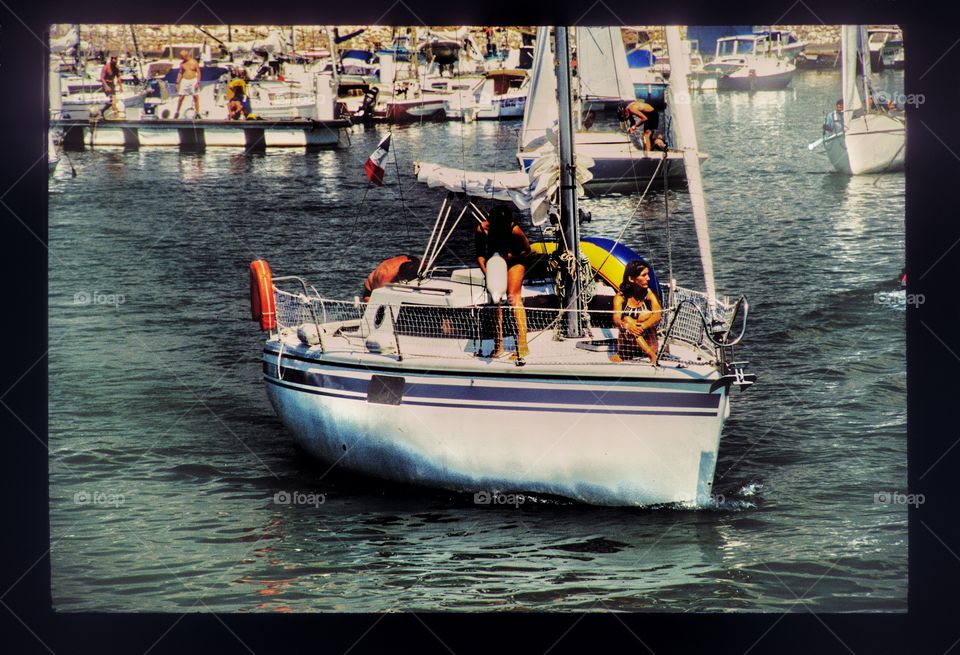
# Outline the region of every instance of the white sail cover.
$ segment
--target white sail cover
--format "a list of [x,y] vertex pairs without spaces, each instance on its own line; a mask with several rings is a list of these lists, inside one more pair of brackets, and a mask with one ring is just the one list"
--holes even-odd
[[557,82],[550,46],[550,28],[541,26],[537,29],[536,44],[530,83],[518,147],[521,151],[534,149],[543,143],[548,130],[554,129],[558,121]]
[[629,70],[621,29],[617,27],[577,27],[577,74],[580,81],[581,98],[604,98],[635,99],[635,94]]
[[474,197],[513,202],[517,208],[523,210],[530,209],[532,194],[535,183],[527,173],[522,171],[496,172],[469,171],[427,162],[414,162],[414,168],[418,182],[425,183],[430,188],[442,187],[454,192],[467,194]]
[[694,218],[704,276],[705,288],[712,314],[716,294],[711,245],[698,152],[698,148],[690,94],[687,79],[689,68],[689,51],[683,49],[678,26],[666,26],[666,32],[668,52],[671,65],[671,75],[669,80],[668,103],[672,110],[674,130],[678,148],[683,152],[685,170]]
[[[551,208],[557,204],[559,197],[559,161],[554,150],[534,161],[528,172],[518,171],[498,172],[469,171],[427,162],[414,162],[414,170],[418,181],[432,188],[441,187],[456,193],[465,193],[473,197],[512,202],[519,210],[530,210],[533,225],[539,225],[547,220]],[[577,158],[575,177],[576,193],[583,195],[583,185],[593,178],[590,168],[596,163],[589,157],[581,156]]]

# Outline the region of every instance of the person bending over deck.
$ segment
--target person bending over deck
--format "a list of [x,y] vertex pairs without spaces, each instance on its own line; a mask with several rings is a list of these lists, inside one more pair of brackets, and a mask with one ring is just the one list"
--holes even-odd
[[[478,226],[475,233],[475,246],[478,265],[486,276],[486,261],[497,252],[507,263],[507,291],[509,303],[513,307],[517,326],[517,351],[512,354],[510,358],[524,357],[529,353],[526,335],[527,327],[525,310],[522,301],[522,284],[526,269],[526,260],[532,251],[529,241],[520,227],[513,218],[512,210],[503,205],[498,205],[489,212],[489,218]],[[495,345],[491,358],[503,355],[502,308],[498,303],[497,326]]]
[[369,275],[364,282],[363,296],[364,302],[368,302],[373,290],[389,284],[403,282],[417,278],[421,261],[419,257],[407,255],[402,255],[382,261]]
[[116,93],[123,88],[121,75],[116,57],[112,55],[102,68],[99,78],[104,92],[108,100],[101,110],[101,116],[105,116],[106,110],[113,108],[114,118],[118,115],[116,100]]
[[652,363],[656,361],[658,345],[656,327],[661,319],[661,305],[655,293],[649,288],[650,274],[649,266],[641,259],[629,262],[625,267],[623,280],[620,289],[613,302],[613,323],[619,330],[616,353],[610,357],[611,361],[620,362],[626,359],[635,359],[645,354]]
[[635,133],[642,125],[643,147],[644,151],[649,152],[651,149],[650,137],[658,127],[659,121],[658,115],[654,107],[642,100],[635,100],[626,105],[624,110],[625,114],[625,119],[628,124],[627,132],[631,134]]
[[179,52],[182,61],[176,81],[176,85],[179,97],[176,111],[174,115],[174,119],[179,118],[180,111],[184,100],[187,96],[192,96],[195,110],[195,119],[200,118],[199,96],[201,71],[198,62],[192,57],[188,51],[184,49]]

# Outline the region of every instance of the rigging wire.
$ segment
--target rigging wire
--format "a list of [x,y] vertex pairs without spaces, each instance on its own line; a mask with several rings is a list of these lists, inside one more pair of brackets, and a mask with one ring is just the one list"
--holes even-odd
[[634,211],[625,223],[622,229],[616,239],[613,246],[599,266],[596,270],[601,270],[603,266],[612,254],[612,250],[619,244],[631,222],[639,214],[639,210],[644,199],[649,191],[667,156],[667,153],[663,153],[653,174],[650,178],[645,189],[634,210]]

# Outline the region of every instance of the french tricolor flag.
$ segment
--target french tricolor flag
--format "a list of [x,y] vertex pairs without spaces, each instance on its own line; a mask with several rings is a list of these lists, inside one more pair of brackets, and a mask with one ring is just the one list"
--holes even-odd
[[382,185],[384,174],[384,162],[388,154],[391,136],[389,133],[379,144],[376,150],[370,156],[365,165],[364,170],[369,180],[378,186]]

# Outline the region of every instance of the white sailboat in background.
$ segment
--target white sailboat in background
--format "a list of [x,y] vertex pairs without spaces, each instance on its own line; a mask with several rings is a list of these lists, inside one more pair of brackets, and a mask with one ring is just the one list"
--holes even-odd
[[[343,468],[387,479],[466,492],[511,491],[556,495],[601,505],[709,505],[722,427],[730,411],[730,389],[747,387],[756,379],[733,360],[732,348],[743,336],[731,337],[737,317],[748,309],[743,298],[734,303],[717,299],[691,107],[682,104],[678,124],[683,162],[687,167],[706,289],[703,293],[679,287],[674,280],[658,284],[664,310],[657,361],[612,362],[607,354],[618,336],[609,311],[591,306],[590,297],[610,299],[626,260],[638,257],[627,246],[609,240],[600,266],[582,266],[577,205],[569,57],[561,56],[558,64],[559,146],[533,168],[543,177],[559,176],[550,202],[559,212],[562,238],[553,244],[560,265],[555,277],[523,281],[529,353],[522,353],[508,323],[511,309],[503,308],[503,348],[514,349],[515,361],[493,355],[499,301],[506,286],[491,273],[486,281],[478,268],[437,269],[435,259],[464,216],[470,224],[483,213],[470,200],[448,227],[452,199],[445,199],[427,244],[419,279],[374,289],[368,302],[327,300],[298,277],[272,278],[264,259],[251,263],[253,316],[269,334],[262,353],[263,376],[269,400],[298,443],[310,454]],[[674,68],[672,92],[686,93],[686,67]],[[559,53],[569,53],[566,27],[555,30]],[[667,28],[670,48],[680,48],[679,28]],[[548,48],[548,33],[542,29],[539,47]]]
[[[807,147],[811,149],[822,143],[833,166],[839,172],[857,175],[903,170],[905,160],[905,118],[896,110],[879,106],[874,99],[871,82],[871,64],[864,26],[843,25],[841,42],[843,110],[827,116],[824,125],[824,137]],[[864,75],[858,81],[857,72],[858,60]]]
[[[601,109],[616,103],[635,99],[635,93],[627,62],[620,27],[577,27],[579,91],[584,108],[574,107],[576,131],[574,137],[578,154],[593,159],[592,179],[583,185],[587,195],[595,196],[609,193],[642,191],[651,177],[656,176],[658,183],[663,174],[678,184],[685,176],[682,153],[672,149],[667,152],[646,152],[635,144],[625,132],[584,129],[581,118],[591,108]],[[523,170],[528,170],[532,163],[555,149],[558,117],[556,99],[557,80],[553,65],[554,56],[550,49],[549,28],[539,27],[529,92],[518,147],[517,158]]]

